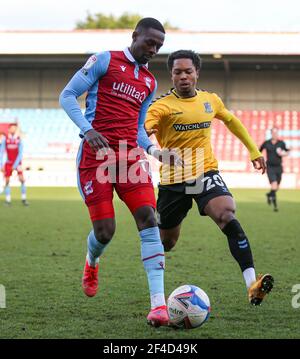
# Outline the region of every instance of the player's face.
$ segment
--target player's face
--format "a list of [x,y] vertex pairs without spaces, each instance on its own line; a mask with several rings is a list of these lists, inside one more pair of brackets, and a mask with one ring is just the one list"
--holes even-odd
[[17,127],[15,126],[10,126],[8,130],[9,133],[13,135],[16,133]]
[[138,31],[134,31],[133,36],[133,41],[130,49],[133,56],[138,63],[145,64],[151,60],[158,52],[164,42],[165,34],[158,30],[151,28],[145,29]]
[[271,133],[272,137],[273,140],[277,140],[278,138],[278,133],[277,129],[272,129]]
[[173,67],[171,73],[171,77],[175,88],[177,93],[182,97],[191,97],[195,95],[195,91],[199,73],[196,69],[191,59],[185,58],[181,58],[183,59],[178,59],[174,60]]

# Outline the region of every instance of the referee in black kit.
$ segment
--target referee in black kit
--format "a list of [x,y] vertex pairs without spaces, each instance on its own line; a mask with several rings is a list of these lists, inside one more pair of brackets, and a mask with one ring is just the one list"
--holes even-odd
[[271,129],[271,138],[263,143],[260,148],[260,151],[266,150],[267,156],[267,162],[266,160],[267,168],[267,173],[269,181],[271,186],[271,190],[266,194],[267,198],[267,201],[269,205],[273,204],[275,213],[278,211],[276,193],[278,191],[282,176],[283,171],[282,162],[282,157],[287,156],[289,149],[287,149],[285,142],[278,139],[278,128],[275,127]]

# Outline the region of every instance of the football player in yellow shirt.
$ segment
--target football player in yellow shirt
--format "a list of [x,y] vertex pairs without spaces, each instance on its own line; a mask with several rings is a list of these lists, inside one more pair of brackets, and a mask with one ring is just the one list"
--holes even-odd
[[[211,147],[211,126],[213,119],[221,120],[230,131],[241,140],[248,150],[254,167],[264,173],[266,169],[265,160],[247,131],[239,119],[226,109],[222,101],[216,94],[197,89],[196,85],[201,67],[201,59],[195,52],[186,50],[180,50],[170,54],[168,61],[168,68],[170,72],[174,87],[170,92],[158,99],[149,107],[145,124],[146,129],[149,135],[155,133],[158,142],[163,151],[171,150],[176,152],[175,163],[180,164],[180,158],[182,166],[162,165],[157,204],[158,222],[165,251],[170,251],[175,245],[179,237],[181,224],[190,209],[194,199],[198,207],[200,215],[209,216],[219,227],[227,237],[231,253],[241,268],[248,292],[249,302],[254,305],[260,305],[266,293],[270,292],[273,286],[273,277],[269,274],[261,275],[256,278],[252,254],[249,241],[241,225],[235,216],[235,202],[224,181],[218,171],[218,164]],[[161,160],[161,151],[154,145],[148,148],[148,153]]]

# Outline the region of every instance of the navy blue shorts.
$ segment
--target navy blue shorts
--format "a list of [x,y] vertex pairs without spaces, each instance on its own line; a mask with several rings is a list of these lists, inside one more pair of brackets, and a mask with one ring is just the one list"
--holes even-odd
[[205,173],[203,177],[200,177],[191,183],[183,182],[183,183],[168,185],[158,185],[159,190],[157,204],[157,215],[159,229],[168,229],[173,228],[180,224],[187,214],[190,209],[192,208],[193,200],[196,202],[200,215],[204,216],[206,215],[204,211],[206,204],[212,199],[219,196],[232,196],[218,171],[214,170]]

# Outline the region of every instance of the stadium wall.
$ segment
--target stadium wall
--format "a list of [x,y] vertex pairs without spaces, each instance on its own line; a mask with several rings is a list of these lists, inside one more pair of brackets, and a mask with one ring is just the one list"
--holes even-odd
[[[300,70],[295,64],[295,58],[284,57],[286,63],[274,65],[270,64],[270,57],[266,63],[264,58],[248,61],[237,56],[226,66],[226,62],[213,62],[211,58],[204,57],[198,86],[209,91],[218,93],[230,109],[252,110],[300,110]],[[47,58],[36,56],[19,59],[18,55],[9,62],[10,58],[0,57],[0,108],[59,108],[58,96],[75,71],[84,63],[88,56],[76,56]],[[161,56],[149,65],[158,80],[158,95],[167,91],[172,86],[166,66],[166,56]],[[84,96],[80,100],[83,106]]]
[[[217,60],[210,56],[203,56],[203,68],[200,74],[199,87],[219,94],[229,108],[233,110],[247,110],[300,111],[300,77],[299,56],[286,56],[272,57],[257,56],[253,58],[249,56],[233,56]],[[38,55],[24,56],[16,55],[0,56],[0,109],[55,109],[59,108],[58,99],[59,94],[74,73],[85,62],[89,55],[60,55],[46,56]],[[29,185],[37,185],[76,186],[75,168],[70,165],[70,159],[61,160],[62,165],[57,161],[53,162],[49,159],[37,159],[27,158],[24,162],[31,170],[26,172]],[[263,179],[255,173],[227,172],[228,166],[220,161],[220,167],[229,186],[234,187],[247,187],[251,188],[268,187],[267,177]],[[166,67],[167,55],[158,56],[150,65],[150,69],[158,79],[158,95],[167,92],[172,85]],[[291,188],[300,187],[299,174],[287,173],[283,178],[282,188]],[[84,108],[84,95],[78,100]],[[14,178],[12,184],[18,184]],[[76,155],[71,153],[69,158]],[[38,170],[43,166],[43,171]]]

